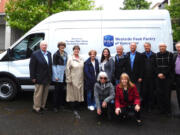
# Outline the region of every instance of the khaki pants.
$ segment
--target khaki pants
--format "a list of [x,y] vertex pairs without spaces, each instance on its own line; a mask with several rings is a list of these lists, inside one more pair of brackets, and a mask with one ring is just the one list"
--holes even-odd
[[41,110],[39,109],[41,108],[45,108],[47,98],[48,94],[48,92],[49,84],[44,85],[40,84],[35,84],[34,98],[33,96],[34,102],[33,109],[35,109],[37,111]]

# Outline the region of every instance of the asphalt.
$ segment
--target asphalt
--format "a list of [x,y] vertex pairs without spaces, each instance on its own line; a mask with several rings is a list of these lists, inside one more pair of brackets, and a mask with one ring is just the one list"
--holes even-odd
[[140,127],[138,127],[133,119],[129,119],[124,121],[118,119],[114,119],[110,121],[106,118],[99,120],[96,115],[96,112],[92,112],[88,111],[85,107],[82,107],[79,112],[80,116],[80,119],[75,118],[73,112],[67,106],[62,110],[55,114],[52,110],[52,92],[49,96],[47,104],[49,109],[42,115],[36,114],[32,112],[32,100],[33,92],[24,92],[19,95],[14,101],[0,101],[0,135],[124,135],[180,135],[180,112],[177,103],[176,94],[174,90],[172,93],[172,115],[173,116],[169,117],[157,114],[155,110],[151,113],[147,113],[143,112],[142,115],[143,125]]

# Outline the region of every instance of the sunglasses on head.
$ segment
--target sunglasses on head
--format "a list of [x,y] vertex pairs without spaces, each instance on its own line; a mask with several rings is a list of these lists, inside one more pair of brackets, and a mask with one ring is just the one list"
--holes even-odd
[[101,81],[102,79],[106,80],[108,78],[104,77],[100,77]]

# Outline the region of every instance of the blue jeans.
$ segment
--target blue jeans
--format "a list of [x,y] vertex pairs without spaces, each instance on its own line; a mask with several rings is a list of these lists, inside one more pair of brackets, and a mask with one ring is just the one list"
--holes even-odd
[[94,106],[95,108],[95,103],[94,99],[93,90],[87,90],[87,105],[90,106]]

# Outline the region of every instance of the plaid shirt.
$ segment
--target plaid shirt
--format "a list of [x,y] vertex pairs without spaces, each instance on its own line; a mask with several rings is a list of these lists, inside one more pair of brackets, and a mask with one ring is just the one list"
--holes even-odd
[[166,76],[171,76],[172,72],[173,60],[173,54],[171,52],[165,51],[167,52],[163,53],[158,52],[156,55],[155,62],[156,60],[156,74],[162,73]]

